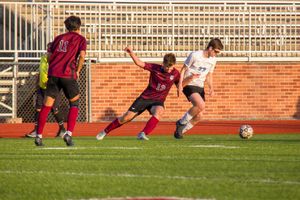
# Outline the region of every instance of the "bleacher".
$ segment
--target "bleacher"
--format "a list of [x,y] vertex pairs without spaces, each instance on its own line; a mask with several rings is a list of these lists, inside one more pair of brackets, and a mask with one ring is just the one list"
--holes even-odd
[[[224,1],[169,1],[165,2],[157,1],[100,1],[86,1],[52,1],[52,3],[38,2],[1,3],[3,12],[7,15],[4,26],[8,34],[4,34],[5,39],[3,45],[0,49],[0,54],[19,52],[19,57],[39,57],[40,53],[44,51],[46,43],[52,40],[54,36],[65,32],[63,20],[70,15],[77,15],[81,17],[83,22],[82,33],[88,40],[88,56],[102,62],[108,62],[115,61],[116,56],[121,61],[127,60],[122,50],[126,45],[130,45],[138,51],[139,56],[154,59],[158,58],[166,52],[173,51],[179,58],[183,58],[191,51],[204,48],[208,40],[213,37],[219,37],[225,43],[225,51],[219,60],[272,60],[279,57],[285,60],[298,60],[300,53],[299,41],[300,35],[300,1],[234,1],[230,0]],[[11,21],[16,21],[15,27],[8,25]],[[13,42],[16,34],[17,44]]]

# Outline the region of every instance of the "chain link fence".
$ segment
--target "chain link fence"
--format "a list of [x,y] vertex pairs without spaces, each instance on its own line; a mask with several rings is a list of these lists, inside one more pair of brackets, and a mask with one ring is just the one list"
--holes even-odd
[[[39,61],[35,62],[30,62],[14,63],[10,62],[4,63],[0,63],[0,121],[3,122],[6,118],[11,117],[22,118],[22,122],[34,122],[35,106],[36,94],[38,81],[39,71]],[[88,81],[88,64],[84,66],[81,72],[80,79],[78,80],[80,91],[81,96],[80,103],[80,110],[77,122],[78,121],[84,122],[88,120],[88,108],[87,103]],[[61,90],[62,99],[60,105],[60,110],[64,115],[65,122],[67,118],[69,108],[69,104],[62,91]],[[54,122],[55,120],[52,114],[49,113],[48,122]]]

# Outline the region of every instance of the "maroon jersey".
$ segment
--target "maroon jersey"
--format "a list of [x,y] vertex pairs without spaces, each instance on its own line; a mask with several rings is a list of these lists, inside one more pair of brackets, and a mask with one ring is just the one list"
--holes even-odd
[[63,78],[68,78],[77,79],[76,69],[76,65],[77,59],[80,53],[80,51],[86,51],[86,47],[87,45],[86,40],[83,36],[78,33],[74,32],[67,32],[56,37],[52,43],[50,51],[52,54],[49,61],[49,66],[48,75],[51,76]]
[[161,102],[164,102],[173,84],[178,84],[180,76],[180,74],[178,70],[174,68],[173,69],[170,73],[166,72],[162,69],[163,67],[162,65],[156,64],[146,63],[144,69],[149,71],[151,72],[148,86],[143,92],[140,96],[145,99],[149,99],[154,100]]

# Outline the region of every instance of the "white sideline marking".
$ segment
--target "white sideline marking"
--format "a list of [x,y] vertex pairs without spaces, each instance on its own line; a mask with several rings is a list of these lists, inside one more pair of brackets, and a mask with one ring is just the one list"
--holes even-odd
[[174,197],[112,197],[110,198],[96,198],[82,199],[79,200],[83,200],[134,200],[132,199],[137,200],[143,200],[147,199],[158,200],[164,199],[165,200],[216,200],[215,198],[211,199],[204,198],[206,199],[200,198],[202,199],[198,198],[195,199],[191,198]]
[[90,149],[113,149],[130,150],[138,150],[143,148],[137,147],[43,147],[41,148],[36,149],[39,150],[73,150]]
[[[66,176],[64,175],[77,176],[90,176],[111,177],[119,177],[140,178],[147,178],[154,179],[152,178],[163,179],[167,179],[188,180],[210,180],[214,181],[219,180],[223,181],[224,179],[223,178],[213,177],[207,177],[201,176],[203,177],[179,176],[170,176],[152,175],[134,174],[122,173],[124,174],[117,173],[115,174],[109,173],[103,174],[105,173],[85,173],[79,172],[81,173],[73,172],[59,172],[39,171],[19,171],[3,170],[5,171],[0,171],[1,174],[36,174],[61,175]],[[244,181],[246,182],[250,182],[270,184],[275,184],[300,185],[300,181],[280,181],[269,179],[248,179]],[[228,180],[233,180],[240,181],[240,179],[236,178],[228,178]]]
[[242,148],[237,146],[232,146],[218,145],[191,145],[186,147],[199,148],[222,148],[231,149]]

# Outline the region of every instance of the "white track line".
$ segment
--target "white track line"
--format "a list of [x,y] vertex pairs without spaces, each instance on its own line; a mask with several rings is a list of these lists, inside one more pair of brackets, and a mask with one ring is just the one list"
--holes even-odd
[[222,148],[229,149],[233,149],[242,148],[237,146],[232,146],[218,145],[189,145],[191,146],[187,146],[185,147],[198,148]]
[[[120,146],[116,146],[114,147],[46,147],[36,148],[36,150],[76,150],[93,149],[112,149],[129,150],[139,150],[144,148],[138,147],[130,147]],[[235,149],[242,148],[244,147],[235,146],[217,145],[187,145],[189,146],[184,146],[182,147],[191,148],[218,148],[231,149]]]
[[144,148],[136,147],[125,147],[117,146],[115,147],[46,147],[36,148],[36,150],[76,150],[93,149],[112,149],[129,150],[139,150]]
[[[1,174],[38,174],[57,175],[61,175],[66,176],[64,175],[75,176],[89,176],[110,177],[118,177],[139,178],[147,178],[154,179],[152,178],[163,179],[167,179],[188,180],[210,180],[214,181],[219,180],[225,181],[224,180],[223,178],[213,177],[202,177],[180,176],[171,176],[165,175],[167,176],[155,175],[131,174],[127,173],[114,173],[116,174],[110,173],[105,174],[103,173],[87,173],[79,172],[81,173],[73,172],[60,172],[38,171],[19,171],[3,170],[5,171],[0,171]],[[278,184],[295,185],[300,185],[300,181],[280,181],[269,179],[249,179],[242,181],[245,182],[251,182],[269,184]],[[236,178],[228,178],[228,180],[235,180],[240,182],[240,179]]]
[[[212,198],[206,199],[208,198],[202,199],[204,198],[199,199],[199,198],[194,199],[192,198],[173,197],[113,197],[109,198],[96,198],[82,199],[79,200],[83,200],[133,200],[131,199],[136,200],[143,200],[147,199],[158,200],[164,199],[162,200],[216,200],[215,198],[211,199]],[[71,198],[70,200],[72,200]]]

